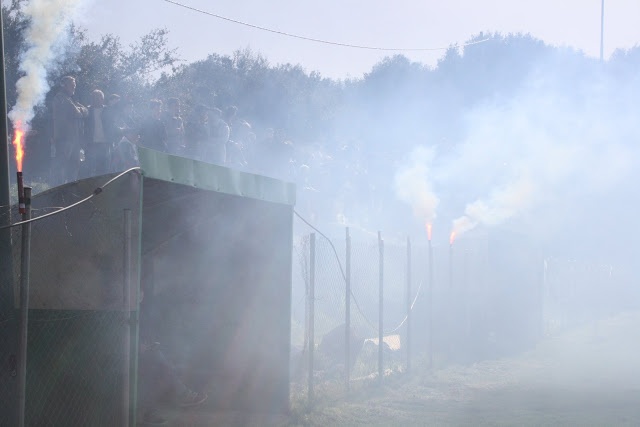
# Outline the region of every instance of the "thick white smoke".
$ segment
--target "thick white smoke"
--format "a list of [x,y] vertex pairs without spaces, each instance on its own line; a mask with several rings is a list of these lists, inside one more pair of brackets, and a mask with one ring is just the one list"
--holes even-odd
[[436,211],[439,201],[432,188],[430,173],[429,169],[434,157],[434,150],[423,147],[417,147],[412,151],[409,161],[411,162],[405,167],[400,169],[395,176],[395,184],[396,194],[398,198],[412,206],[414,215],[419,219],[425,221],[433,221],[436,216]]
[[[515,226],[522,228],[556,223],[559,228],[578,221],[594,207],[587,207],[589,201],[605,197],[629,179],[633,168],[634,159],[638,159],[638,148],[633,144],[635,124],[629,117],[638,108],[629,103],[615,102],[616,94],[624,90],[604,76],[591,76],[583,82],[576,83],[579,96],[570,96],[564,86],[569,83],[549,77],[530,80],[514,98],[476,107],[467,115],[468,137],[460,145],[452,161],[443,165],[439,175],[447,177],[449,182],[437,185],[467,188],[465,196],[470,201],[464,209],[464,215],[453,220],[453,229],[459,234],[469,230],[480,224],[491,227],[510,221],[516,221]],[[606,207],[600,203],[597,208],[602,210]]]
[[17,81],[16,88],[18,93],[16,104],[8,114],[15,127],[19,122],[23,129],[27,128],[34,115],[34,108],[42,103],[49,89],[47,81],[47,71],[54,62],[59,59],[63,53],[70,23],[75,11],[82,0],[31,0],[23,5],[22,12],[31,21],[25,33],[26,49],[22,55],[19,70],[25,74]]
[[[594,67],[591,73],[575,74],[572,62],[556,63],[558,58],[548,58],[522,82],[521,87],[508,97],[494,97],[469,108],[461,121],[461,137],[451,150],[435,153],[418,150],[411,165],[400,168],[396,176],[396,196],[412,205],[420,220],[433,216],[437,205],[440,220],[450,221],[457,236],[479,225],[490,227],[502,225],[554,239],[554,234],[570,229],[603,229],[617,227],[611,211],[612,206],[623,206],[632,196],[631,184],[640,178],[636,165],[640,158],[640,147],[637,143],[637,117],[640,109],[633,96],[628,96],[628,92],[637,93],[637,89]],[[432,189],[436,189],[440,198],[435,197]]]
[[523,177],[519,181],[496,190],[491,193],[487,199],[476,201],[467,205],[465,209],[465,215],[453,221],[453,230],[459,235],[474,228],[479,224],[483,224],[489,226],[495,226],[507,220],[519,212],[525,209],[533,203],[534,185],[531,179]]

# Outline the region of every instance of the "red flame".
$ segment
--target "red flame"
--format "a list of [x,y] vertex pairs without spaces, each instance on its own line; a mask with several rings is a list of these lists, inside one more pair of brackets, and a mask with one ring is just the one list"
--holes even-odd
[[15,145],[15,152],[16,152],[15,156],[17,164],[17,171],[21,172],[22,168],[24,153],[23,140],[24,132],[21,128],[21,123],[19,122],[16,124],[15,135],[13,142],[14,147]]
[[426,227],[428,238],[428,240],[431,241],[432,237],[432,224],[429,222],[426,223]]
[[456,232],[454,231],[452,231],[450,235],[450,245],[453,245],[456,235]]

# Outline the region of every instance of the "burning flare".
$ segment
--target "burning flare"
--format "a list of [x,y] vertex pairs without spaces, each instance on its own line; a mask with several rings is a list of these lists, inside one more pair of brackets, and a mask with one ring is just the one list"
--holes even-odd
[[17,121],[15,131],[15,136],[13,142],[15,149],[15,157],[17,165],[17,171],[22,173],[22,168],[24,153],[24,149],[23,142],[24,132],[21,128],[22,123]]
[[452,231],[450,235],[450,245],[453,245],[456,235],[456,232],[454,231]]
[[20,3],[20,11],[30,23],[23,33],[25,50],[21,52],[19,70],[22,76],[16,83],[16,103],[8,114],[15,130],[16,159],[18,166],[18,171],[22,171],[22,158],[23,152],[21,142],[24,132],[30,129],[30,123],[35,114],[35,107],[42,104],[49,89],[47,74],[52,64],[63,59],[70,32],[68,30],[78,6],[84,0],[32,0]]
[[429,222],[426,223],[426,227],[428,238],[428,240],[431,241],[432,237],[432,224]]

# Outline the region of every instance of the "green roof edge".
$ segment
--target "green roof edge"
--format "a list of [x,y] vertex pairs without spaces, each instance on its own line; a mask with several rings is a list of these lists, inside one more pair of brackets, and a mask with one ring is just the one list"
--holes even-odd
[[264,176],[245,172],[192,159],[171,155],[143,147],[139,147],[139,158],[142,174],[147,178],[156,179],[206,190],[293,206],[296,201],[296,188],[295,184]]

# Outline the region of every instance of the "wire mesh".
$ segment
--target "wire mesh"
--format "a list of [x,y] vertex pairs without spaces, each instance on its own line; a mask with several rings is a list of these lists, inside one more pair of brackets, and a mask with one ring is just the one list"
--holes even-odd
[[[351,240],[351,330],[357,345],[351,352],[350,380],[355,381],[376,377],[379,372],[379,306],[380,256],[383,256],[383,374],[403,370],[406,366],[407,317],[409,309],[413,326],[412,339],[417,343],[413,352],[428,355],[440,364],[453,359],[469,336],[471,310],[466,302],[470,299],[469,278],[462,277],[476,266],[449,268],[455,257],[446,247],[432,247],[430,263],[428,246],[415,246],[412,252],[411,289],[407,289],[408,271],[407,244],[394,242],[385,244],[381,254],[377,236],[365,233]],[[321,235],[316,242],[315,334],[315,355],[314,378],[318,382],[340,379],[344,371],[345,349],[345,259],[340,250],[346,246],[345,241],[335,239],[331,242]],[[302,306],[307,314],[310,308],[302,302],[308,294],[310,264],[308,236],[298,238],[295,250],[298,260],[294,268],[293,323],[305,321],[304,328],[293,326],[304,331],[295,341],[300,346],[293,350],[299,353],[297,365],[308,374],[306,338],[310,319],[302,314]],[[456,276],[451,278],[450,271],[455,271]],[[298,379],[307,377],[299,374]]]
[[[379,359],[380,265],[382,254],[383,270],[384,323],[383,332],[383,372],[387,373],[404,369],[407,355],[402,343],[406,338],[408,309],[413,309],[418,303],[423,280],[413,280],[419,284],[411,289],[407,289],[407,244],[397,243],[389,245],[381,252],[377,236],[365,232],[351,241],[351,259],[350,328],[349,337],[350,357],[350,380],[357,381],[379,375]],[[318,382],[344,379],[346,355],[346,335],[345,331],[346,311],[346,241],[339,239],[329,240],[321,234],[316,241],[315,266],[316,275],[315,279],[314,322],[316,353],[314,357],[314,377]],[[298,261],[294,267],[294,288],[292,294],[293,318],[292,332],[301,329],[296,324],[304,319],[304,338],[292,333],[293,350],[292,369],[300,372],[299,365],[308,373],[307,358],[307,343],[309,300],[305,306],[305,317],[301,313],[302,302],[308,295],[310,265],[308,236],[297,238],[294,248]],[[424,271],[417,269],[411,271],[412,277],[419,277]],[[292,377],[298,381],[306,376],[298,374]]]
[[426,360],[428,364],[429,350],[432,345],[431,340],[433,316],[433,308],[432,291],[429,277],[429,270],[433,265],[430,266],[428,245],[427,247],[423,241],[417,239],[412,240],[411,253],[411,265],[410,276],[411,286],[410,291],[411,305],[411,346],[412,360]]
[[384,249],[384,276],[383,280],[384,292],[384,306],[383,317],[384,344],[383,372],[401,371],[406,365],[406,334],[405,336],[407,309],[407,244],[402,244],[385,242]]
[[[31,223],[31,249],[26,378],[26,425],[107,426],[124,424],[123,395],[125,388],[125,369],[134,357],[125,343],[131,325],[125,320],[124,303],[123,208],[133,208],[137,237],[137,206],[139,202],[139,176],[129,176],[106,188],[99,197],[59,214]],[[18,329],[21,238],[22,226],[11,228],[13,279],[2,288],[0,315],[0,342],[9,343],[11,360],[19,358],[14,338]],[[58,188],[34,197],[32,218],[36,218],[84,198],[105,181],[105,176]],[[9,402],[16,402],[16,369],[9,369],[10,376],[0,376],[0,395],[10,390]],[[13,425],[14,415],[16,405],[3,405],[0,415],[0,425]],[[12,211],[12,222],[17,222],[20,218],[15,207]],[[138,264],[134,259],[132,277],[137,278]]]
[[376,236],[367,236],[366,240],[362,238],[353,238],[352,242],[351,263],[351,270],[352,274],[351,281],[352,296],[351,323],[356,334],[363,339],[363,346],[356,358],[351,378],[355,380],[374,375],[378,372],[378,355],[377,350],[378,344],[379,296],[379,248]]
[[[549,331],[579,325],[596,316],[609,316],[629,305],[621,296],[628,295],[627,300],[637,299],[638,292],[628,273],[612,265],[552,259],[543,260],[531,245],[503,234],[485,234],[461,238],[453,244],[431,244],[419,236],[411,251],[411,271],[407,271],[407,246],[402,242],[385,242],[383,252],[383,369],[385,374],[403,369],[407,359],[407,311],[410,313],[412,353],[417,361],[433,371],[453,363],[467,364],[501,357],[531,348],[541,337],[542,325]],[[365,232],[351,237],[350,267],[351,301],[350,308],[352,333],[360,344],[351,354],[353,365],[350,371],[350,380],[356,382],[377,378],[378,372],[378,342],[380,258],[381,252],[376,234]],[[335,382],[343,369],[345,337],[345,240],[332,239],[333,246],[317,229],[315,308],[316,351],[327,337],[335,343],[333,376],[317,365],[313,374],[315,387],[321,392],[330,392],[333,397],[340,396],[341,382]],[[303,300],[309,285],[309,239],[306,235],[297,242],[298,266],[298,298]],[[311,320],[300,313],[302,305],[298,300],[294,316],[298,322],[305,318],[304,332]]]
[[[344,265],[344,250],[341,259],[337,260],[328,240],[321,238],[316,240],[315,321],[315,333],[317,348],[316,366],[314,367],[318,372],[319,380],[339,378],[344,372],[344,363],[345,351],[344,343],[345,335],[344,331],[345,317],[345,283],[340,264]],[[344,241],[337,244],[344,248]]]
[[121,424],[120,395],[123,385],[121,372],[124,361],[122,350],[122,335],[124,328],[122,313],[89,311],[84,313],[73,311],[54,311],[38,310],[30,315],[27,381],[27,425],[67,425],[71,426],[100,425],[107,426]]
[[309,235],[302,235],[294,238],[293,248],[292,277],[292,293],[291,302],[292,306],[291,339],[290,376],[294,386],[292,390],[293,393],[300,393],[304,387],[303,379],[309,368],[307,363],[308,333],[309,320],[308,317],[308,299],[310,264],[309,254],[310,248],[310,242]]

